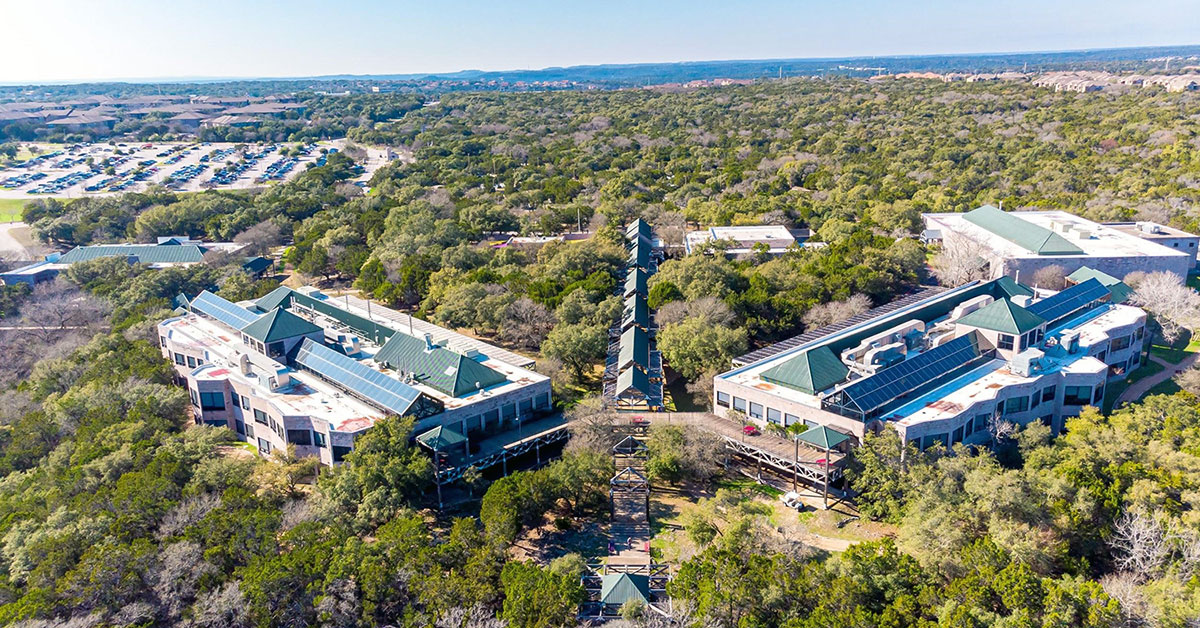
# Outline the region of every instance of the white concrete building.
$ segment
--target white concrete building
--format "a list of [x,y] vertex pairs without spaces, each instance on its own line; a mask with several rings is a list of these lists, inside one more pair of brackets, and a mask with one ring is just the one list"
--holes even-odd
[[187,303],[188,313],[162,322],[158,328],[162,353],[173,362],[180,381],[187,385],[198,422],[229,428],[264,455],[292,444],[301,456],[317,456],[325,466],[340,462],[353,448],[354,439],[387,415],[414,416],[416,435],[439,426],[465,438],[463,453],[477,454],[479,442],[551,412],[550,378],[499,358],[510,354],[499,349],[494,356],[474,348],[453,350],[448,339],[454,333],[423,322],[404,327],[378,313],[398,314],[376,305],[373,312],[360,314],[341,300],[327,299],[314,290],[307,294],[281,288],[255,302],[236,305],[205,291]]
[[723,226],[688,232],[685,237],[685,251],[689,254],[709,243],[717,241],[725,241],[729,246],[725,250],[726,255],[745,255],[753,252],[755,245],[764,245],[770,255],[781,255],[794,245],[802,245],[807,236],[807,230],[804,231],[804,236],[800,238],[791,230],[781,225],[754,225],[752,226]]
[[893,425],[905,440],[926,448],[937,443],[979,443],[989,440],[989,427],[998,419],[1022,425],[1038,419],[1060,432],[1065,418],[1078,414],[1085,405],[1101,406],[1108,381],[1122,378],[1141,363],[1147,315],[1140,309],[1113,302],[1113,292],[1096,277],[1036,301],[1031,289],[1005,278],[940,291],[936,289],[745,356],[737,367],[714,378],[714,411],[723,416],[737,410],[756,423],[825,425],[860,441],[866,431]]
[[1005,212],[991,206],[984,206],[967,213],[939,213],[923,214],[928,240],[966,237],[983,245],[991,268],[991,277],[1009,276],[1027,283],[1038,269],[1054,265],[1061,266],[1068,275],[1084,266],[1121,279],[1131,272],[1168,271],[1185,278],[1195,263],[1196,253],[1165,246],[1150,238],[1142,237],[1123,227],[1103,225],[1062,211]]

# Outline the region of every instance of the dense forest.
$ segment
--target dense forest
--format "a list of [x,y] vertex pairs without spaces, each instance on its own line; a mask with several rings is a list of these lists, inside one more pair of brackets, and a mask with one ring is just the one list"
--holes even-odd
[[[614,292],[625,256],[619,226],[643,216],[669,244],[697,225],[771,223],[810,228],[824,247],[736,258],[701,252],[664,261],[651,283],[661,349],[674,370],[698,388],[740,352],[903,294],[928,280],[927,250],[917,239],[921,212],[966,210],[987,202],[1017,207],[1059,207],[1097,219],[1145,217],[1195,230],[1200,219],[1200,98],[1191,93],[1064,94],[1015,83],[972,84],[841,80],[796,80],[670,94],[651,90],[445,95],[436,105],[391,111],[388,97],[359,96],[345,133],[356,143],[390,145],[412,153],[377,173],[367,192],[352,184],[353,150],[264,191],[179,194],[158,190],[116,197],[32,201],[24,213],[37,238],[57,247],[181,234],[251,243],[253,252],[279,251],[294,280],[361,290],[381,301],[540,357],[537,368],[553,375],[557,402],[579,423],[612,421],[592,401],[608,328],[622,310]],[[285,453],[267,461],[247,454],[222,430],[190,425],[186,393],[175,386],[150,332],[175,295],[212,287],[234,301],[262,295],[278,282],[247,277],[233,260],[216,256],[201,265],[158,271],[105,258],[76,265],[56,284],[0,293],[3,318],[62,333],[0,334],[6,362],[0,381],[0,624],[29,626],[574,626],[584,557],[570,553],[537,563],[519,551],[523,533],[544,524],[568,528],[607,518],[607,448],[579,431],[561,461],[492,482],[467,478],[475,498],[453,513],[436,514],[429,500],[431,462],[408,443],[409,421],[389,418],[358,441],[345,466],[321,471]],[[1147,399],[1106,416],[1089,410],[1056,439],[1035,424],[995,451],[905,452],[890,431],[858,450],[851,479],[863,516],[894,526],[895,535],[833,553],[776,541],[770,523],[746,496],[718,493],[709,509],[685,526],[696,551],[678,563],[670,590],[685,626],[1189,626],[1200,616],[1200,402],[1187,392]],[[650,464],[656,482],[708,482],[715,456],[683,435],[659,434]],[[582,227],[590,237],[529,248],[489,246],[504,234],[557,235]]]

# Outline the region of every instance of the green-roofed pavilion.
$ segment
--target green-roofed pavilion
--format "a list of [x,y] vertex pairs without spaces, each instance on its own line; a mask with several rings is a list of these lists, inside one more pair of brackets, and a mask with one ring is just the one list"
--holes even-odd
[[799,434],[796,438],[819,449],[830,450],[847,441],[850,437],[843,433],[832,429],[824,425],[820,425],[809,429]]
[[324,333],[322,328],[284,309],[273,309],[239,331],[265,344],[295,337],[319,333]]
[[623,371],[619,374],[615,393],[617,397],[622,398],[637,397],[639,396],[646,399],[650,399],[650,382],[647,374],[641,370],[636,368],[630,368]]
[[1121,303],[1125,301],[1132,292],[1131,288],[1118,279],[1101,271],[1086,267],[1082,267],[1066,277],[1073,284],[1080,284],[1094,278],[1107,288],[1112,295],[1111,300],[1112,303]]
[[985,205],[964,214],[963,219],[993,234],[1011,242],[1037,255],[1083,255],[1084,251],[1055,232],[1020,218],[1018,215],[1004,211],[989,205]]
[[622,318],[622,328],[625,329],[635,325],[645,328],[648,327],[650,322],[648,305],[645,297],[640,294],[635,294],[625,300]]
[[377,362],[407,374],[412,374],[418,382],[429,386],[441,392],[456,398],[505,382],[505,375],[462,354],[403,333],[394,333],[373,357]]
[[648,296],[648,274],[641,268],[634,267],[629,270],[625,283],[625,288],[624,293],[626,297],[638,294]]
[[64,254],[58,259],[58,263],[71,264],[106,257],[125,257],[136,263],[155,264],[188,264],[202,262],[206,249],[196,245],[162,244],[126,244],[122,245],[101,245],[79,246]]
[[822,346],[807,351],[763,372],[760,378],[765,381],[797,390],[809,394],[816,394],[841,382],[848,376],[849,370],[833,353],[828,346]]
[[645,330],[639,327],[630,327],[621,336],[619,346],[618,369],[623,369],[629,366],[637,366],[644,370],[649,370],[649,335]]
[[650,242],[652,235],[652,230],[650,224],[640,218],[638,218],[627,226],[626,231],[626,237],[631,241],[635,241],[640,238]]
[[416,440],[433,450],[443,452],[449,448],[466,442],[466,437],[453,429],[445,426],[437,426],[417,436]]
[[648,575],[624,573],[612,573],[601,576],[601,586],[600,601],[607,606],[619,607],[630,601],[634,601],[649,605],[651,596],[650,591],[650,580]]
[[651,246],[644,240],[640,239],[635,241],[629,253],[628,264],[633,267],[648,268],[650,264]]
[[1020,335],[1044,325],[1047,321],[1041,317],[1013,303],[1008,299],[999,299],[986,306],[970,313],[958,319],[956,323],[966,326],[995,331],[1007,334]]

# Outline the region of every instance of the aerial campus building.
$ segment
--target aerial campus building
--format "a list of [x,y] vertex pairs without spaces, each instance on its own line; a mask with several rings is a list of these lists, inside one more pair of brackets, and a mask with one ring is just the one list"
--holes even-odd
[[751,422],[825,426],[860,441],[865,433],[892,424],[904,439],[923,448],[941,444],[985,442],[998,419],[1021,425],[1040,420],[1060,432],[1065,418],[1078,414],[1085,405],[1101,406],[1108,382],[1122,378],[1140,363],[1147,317],[1141,309],[1120,303],[1129,290],[1114,277],[1090,268],[1074,272],[1070,287],[1056,293],[1035,291],[1009,278],[973,282],[954,289],[929,289],[848,319],[742,356],[734,368],[714,379],[714,411],[721,416],[743,415]]
[[[530,433],[530,423],[551,412],[550,379],[531,370],[533,360],[351,296],[330,298],[314,290],[297,291],[282,287],[252,303],[235,304],[207,291],[189,299],[179,299],[181,315],[158,324],[162,354],[173,362],[179,379],[187,385],[197,422],[229,428],[264,455],[291,444],[300,456],[317,456],[324,465],[339,463],[353,448],[355,438],[388,415],[412,416],[420,443],[478,462],[497,441]],[[501,456],[488,458],[488,465],[505,459]]]
[[[156,244],[134,244],[130,243],[78,246],[64,253],[56,253],[48,256],[43,260],[0,274],[0,280],[6,285],[25,283],[32,285],[53,279],[63,270],[74,264],[107,257],[123,258],[130,263],[146,264],[153,268],[194,265],[203,262],[206,254],[213,252],[235,253],[244,248],[244,244],[229,242],[208,243],[180,236],[159,237]],[[243,269],[256,276],[271,267],[272,261],[262,257],[248,257],[243,259]]]
[[1104,225],[1061,211],[1006,212],[991,206],[984,206],[965,213],[932,213],[923,215],[926,229],[922,238],[927,241],[942,241],[954,237],[965,237],[982,245],[993,278],[1007,276],[1028,283],[1039,269],[1056,265],[1071,273],[1085,266],[1120,279],[1132,272],[1169,271],[1184,278],[1196,265],[1199,238],[1178,230],[1151,223],[1120,223]]

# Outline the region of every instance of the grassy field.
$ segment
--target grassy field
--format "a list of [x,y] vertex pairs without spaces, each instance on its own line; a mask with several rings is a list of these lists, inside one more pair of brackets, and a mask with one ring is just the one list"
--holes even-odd
[[0,222],[5,223],[19,221],[21,218],[21,214],[24,206],[27,201],[26,199],[0,199]]
[[1200,350],[1200,340],[1184,336],[1170,346],[1154,344],[1150,350],[1151,354],[1160,359],[1173,364],[1178,364],[1190,355]]
[[1146,396],[1165,394],[1169,395],[1174,394],[1182,390],[1176,382],[1172,379],[1167,379],[1148,390]]

